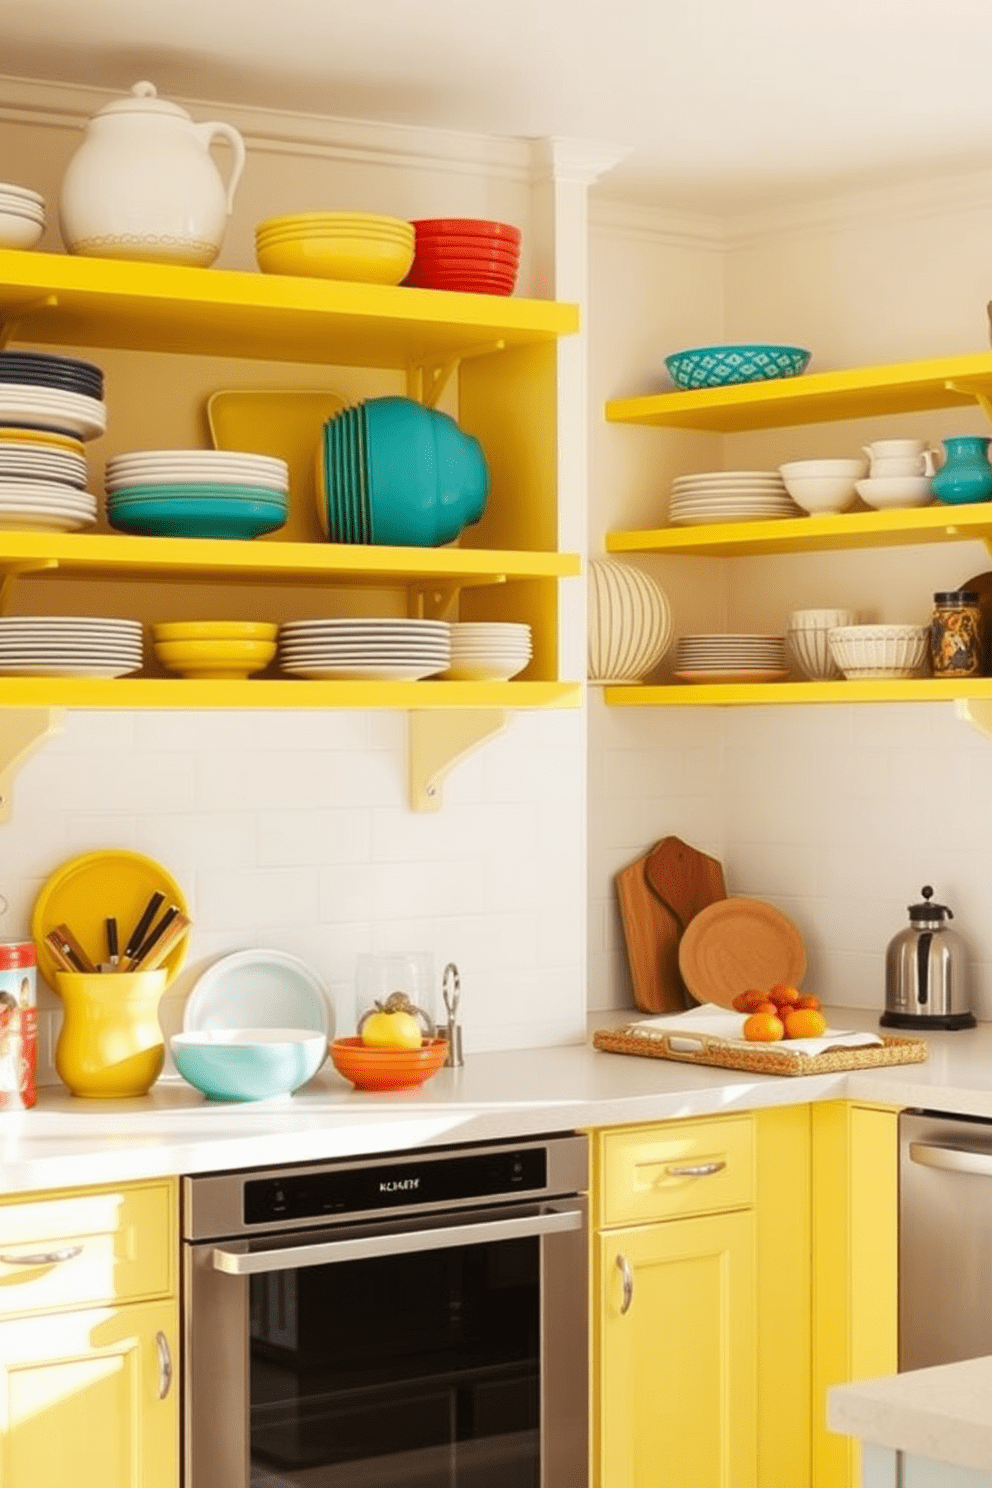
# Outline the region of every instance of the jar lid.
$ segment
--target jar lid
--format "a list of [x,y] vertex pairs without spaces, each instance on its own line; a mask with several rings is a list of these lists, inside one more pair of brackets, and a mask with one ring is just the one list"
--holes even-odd
[[0,943],[0,970],[5,970],[34,967],[37,963],[36,950],[33,941],[20,942]]
[[190,122],[190,116],[183,108],[166,100],[158,98],[155,86],[146,80],[133,85],[130,94],[113,101],[97,111],[96,118],[117,114],[140,113],[145,115],[152,114],[177,117]]
[[974,605],[979,603],[979,595],[977,591],[963,590],[954,591],[936,592],[933,597],[936,604],[949,605]]
[[919,903],[909,906],[909,914],[911,922],[915,923],[926,922],[941,924],[945,918],[953,919],[953,913],[948,907],[937,903],[931,902],[934,891],[930,885],[924,885],[921,891],[924,902]]

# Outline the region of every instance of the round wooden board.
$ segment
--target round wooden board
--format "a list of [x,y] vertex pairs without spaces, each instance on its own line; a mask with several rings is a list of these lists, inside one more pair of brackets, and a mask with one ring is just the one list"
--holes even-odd
[[735,896],[712,904],[693,917],[679,944],[679,968],[685,984],[696,1000],[730,1008],[736,995],[751,989],[765,989],[781,981],[799,988],[806,970],[806,951],[801,934],[788,917],[768,903]]

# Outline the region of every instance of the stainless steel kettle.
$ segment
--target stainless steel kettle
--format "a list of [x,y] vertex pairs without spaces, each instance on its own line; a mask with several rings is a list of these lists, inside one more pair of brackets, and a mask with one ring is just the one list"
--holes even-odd
[[947,906],[931,902],[934,891],[929,885],[921,889],[923,902],[909,906],[910,924],[890,940],[886,955],[886,1004],[879,1023],[884,1026],[902,1028],[956,1029],[974,1027],[976,1020],[970,1008],[967,986],[967,954],[961,937],[946,924],[954,916]]

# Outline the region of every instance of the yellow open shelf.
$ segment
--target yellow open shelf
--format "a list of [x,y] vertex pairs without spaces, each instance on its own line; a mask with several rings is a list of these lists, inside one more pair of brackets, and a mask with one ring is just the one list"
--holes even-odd
[[843,680],[827,682],[728,683],[714,684],[608,685],[603,688],[606,704],[617,706],[653,706],[747,705],[882,702],[922,702],[968,700],[992,700],[992,679],[920,678],[874,680]]
[[977,540],[992,544],[992,502],[964,506],[937,505],[919,508],[881,511],[856,511],[815,516],[608,533],[606,540],[607,552],[645,552],[714,557],[723,556],[743,557],[770,554],[901,546],[950,541]]
[[573,682],[518,681],[475,683],[426,679],[414,682],[328,681],[257,677],[240,680],[124,677],[118,678],[0,677],[0,708],[174,709],[267,708],[455,709],[478,708],[523,709],[577,707],[581,700],[581,685]]
[[12,337],[41,343],[394,369],[403,369],[552,340],[578,330],[578,307],[551,301],[287,277],[248,272],[145,264],[0,249],[0,341]]
[[992,396],[992,351],[942,358],[806,374],[796,377],[685,392],[679,391],[607,401],[607,421],[725,433],[866,417],[883,416],[970,405]]

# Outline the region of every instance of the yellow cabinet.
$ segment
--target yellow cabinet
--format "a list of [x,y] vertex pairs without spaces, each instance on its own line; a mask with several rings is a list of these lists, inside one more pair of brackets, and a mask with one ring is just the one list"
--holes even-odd
[[130,1488],[177,1488],[179,1467],[178,1345],[179,1341],[177,1184],[171,1179],[147,1183],[9,1198],[0,1204],[0,1488]]

